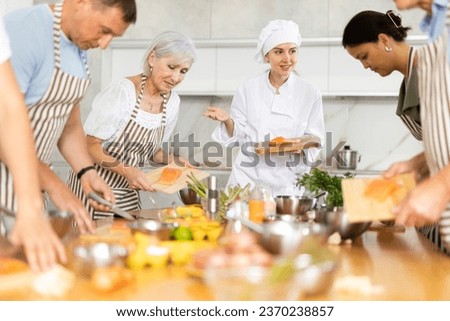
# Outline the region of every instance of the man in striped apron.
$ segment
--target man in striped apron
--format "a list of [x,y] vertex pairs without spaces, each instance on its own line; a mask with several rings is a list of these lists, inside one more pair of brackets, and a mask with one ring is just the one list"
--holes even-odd
[[[107,1],[103,0],[66,0],[55,5],[40,5],[18,10],[5,16],[5,26],[10,35],[13,54],[12,60],[20,87],[25,96],[36,144],[37,153],[40,160],[39,175],[42,190],[46,193],[57,208],[74,213],[80,232],[93,231],[94,225],[81,201],[75,196],[50,168],[51,157],[56,146],[73,169],[82,175],[82,185],[86,192],[95,191],[102,194],[107,199],[114,201],[112,192],[105,182],[92,169],[92,161],[87,151],[80,116],[80,102],[90,82],[86,50],[95,47],[106,48],[113,37],[122,35],[130,24],[136,21],[136,6],[134,1],[126,0]],[[2,163],[0,167],[0,200],[2,204],[14,211],[16,207],[11,178],[6,166]]]

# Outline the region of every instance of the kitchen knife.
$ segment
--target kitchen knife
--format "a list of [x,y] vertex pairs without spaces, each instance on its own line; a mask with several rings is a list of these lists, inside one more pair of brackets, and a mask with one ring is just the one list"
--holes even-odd
[[94,192],[90,192],[88,196],[95,201],[103,205],[105,205],[109,207],[113,212],[122,217],[129,220],[135,220],[135,217],[134,217],[130,214],[122,209],[116,205],[108,201]]

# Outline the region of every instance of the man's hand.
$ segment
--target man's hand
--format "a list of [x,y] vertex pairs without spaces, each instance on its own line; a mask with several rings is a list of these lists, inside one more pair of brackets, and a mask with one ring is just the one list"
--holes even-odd
[[18,246],[22,246],[30,268],[34,271],[44,271],[50,269],[58,260],[63,263],[66,263],[67,259],[64,246],[53,229],[48,219],[44,214],[42,210],[34,210],[31,216],[30,209],[23,207],[18,211],[15,224],[8,238],[13,245]]
[[[105,182],[97,173],[97,172],[92,170],[87,172],[81,177],[80,181],[82,188],[86,196],[88,196],[90,192],[93,192],[100,195],[105,199],[110,202],[115,203],[115,197],[111,189]],[[91,199],[90,203],[96,210],[103,211],[110,211],[109,207],[98,203]]]

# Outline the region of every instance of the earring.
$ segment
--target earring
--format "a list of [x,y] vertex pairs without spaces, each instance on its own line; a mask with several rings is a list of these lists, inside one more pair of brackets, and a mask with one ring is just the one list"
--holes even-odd
[[385,46],[385,51],[387,52],[391,52],[392,50],[392,48]]

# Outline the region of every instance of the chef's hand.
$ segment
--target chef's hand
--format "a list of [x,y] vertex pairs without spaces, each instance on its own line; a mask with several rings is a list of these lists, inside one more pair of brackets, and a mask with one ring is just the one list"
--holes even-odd
[[[88,171],[81,177],[80,182],[84,193],[87,195],[92,192],[98,194],[106,200],[112,203],[115,203],[115,197],[111,189],[102,178],[98,175],[96,171],[90,170],[92,171]],[[108,211],[111,209],[107,206],[99,203],[91,199],[89,201],[91,206],[93,206],[96,210],[101,211]]]
[[17,213],[17,217],[12,231],[8,236],[9,241],[16,246],[22,246],[29,265],[32,270],[36,272],[45,271],[51,268],[58,260],[63,263],[67,263],[67,259],[64,246],[54,231],[48,219],[42,210],[33,209],[22,203],[21,208]]
[[413,190],[409,194],[400,205],[393,209],[393,213],[396,217],[396,223],[408,226],[421,226],[438,221],[450,200],[450,190],[442,174],[438,173],[438,174],[424,181]]
[[150,184],[146,177],[144,172],[138,168],[132,167],[127,167],[125,168],[124,169],[124,176],[127,180],[129,187],[133,189],[141,190],[145,191],[154,192],[155,190]]
[[203,112],[203,116],[210,118],[214,120],[219,120],[217,121],[225,122],[229,120],[231,118],[230,117],[229,113],[220,108],[212,106],[209,106],[206,111]]

